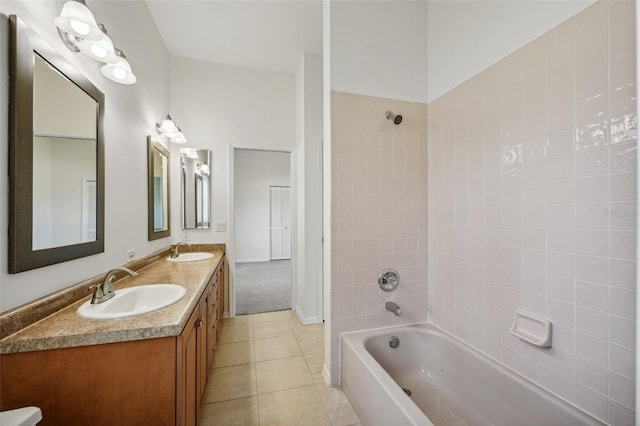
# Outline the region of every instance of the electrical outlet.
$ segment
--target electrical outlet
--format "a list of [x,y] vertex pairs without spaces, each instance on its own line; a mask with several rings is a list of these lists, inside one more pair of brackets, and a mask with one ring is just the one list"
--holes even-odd
[[182,235],[182,241],[190,241],[190,237],[189,232],[188,230],[183,230]]
[[226,232],[227,230],[227,225],[226,221],[215,221],[215,231],[218,232]]
[[133,249],[131,249],[126,251],[127,262],[134,260],[135,256],[135,250]]

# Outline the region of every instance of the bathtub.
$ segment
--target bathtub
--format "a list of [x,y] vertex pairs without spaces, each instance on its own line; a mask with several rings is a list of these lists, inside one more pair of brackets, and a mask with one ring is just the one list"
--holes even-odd
[[[341,387],[365,426],[433,425],[568,425],[602,425],[597,420],[531,382],[519,376],[430,324],[425,323],[349,333],[341,335],[340,354]],[[392,336],[400,338],[396,349],[390,347],[389,341]]]

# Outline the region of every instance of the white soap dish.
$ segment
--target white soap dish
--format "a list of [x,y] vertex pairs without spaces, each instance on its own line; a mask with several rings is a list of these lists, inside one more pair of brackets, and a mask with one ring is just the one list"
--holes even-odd
[[515,314],[513,323],[509,331],[512,334],[530,344],[540,347],[548,348],[552,346],[552,324],[549,320],[521,311],[516,311]]

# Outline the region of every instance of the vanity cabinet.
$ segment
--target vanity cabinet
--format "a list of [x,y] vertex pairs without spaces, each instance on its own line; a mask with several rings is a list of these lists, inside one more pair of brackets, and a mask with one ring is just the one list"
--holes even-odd
[[177,424],[188,426],[199,424],[201,404],[206,389],[209,373],[212,368],[216,345],[221,323],[223,308],[224,282],[224,264],[222,260],[211,277],[197,305],[182,333],[177,339],[178,355],[177,363],[178,369],[178,397]]
[[224,281],[224,256],[214,271],[180,335],[104,344],[14,353],[0,355],[0,411],[34,404],[42,409],[43,419],[39,426],[54,425],[164,425],[193,426],[199,424],[201,405],[214,355],[223,307]]

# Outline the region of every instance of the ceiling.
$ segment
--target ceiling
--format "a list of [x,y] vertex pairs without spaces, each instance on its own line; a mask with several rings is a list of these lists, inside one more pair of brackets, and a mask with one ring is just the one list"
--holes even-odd
[[147,6],[154,20],[166,47],[171,55],[210,62],[282,72],[295,73],[303,53],[322,55],[322,0],[273,1],[267,0],[146,0]]

